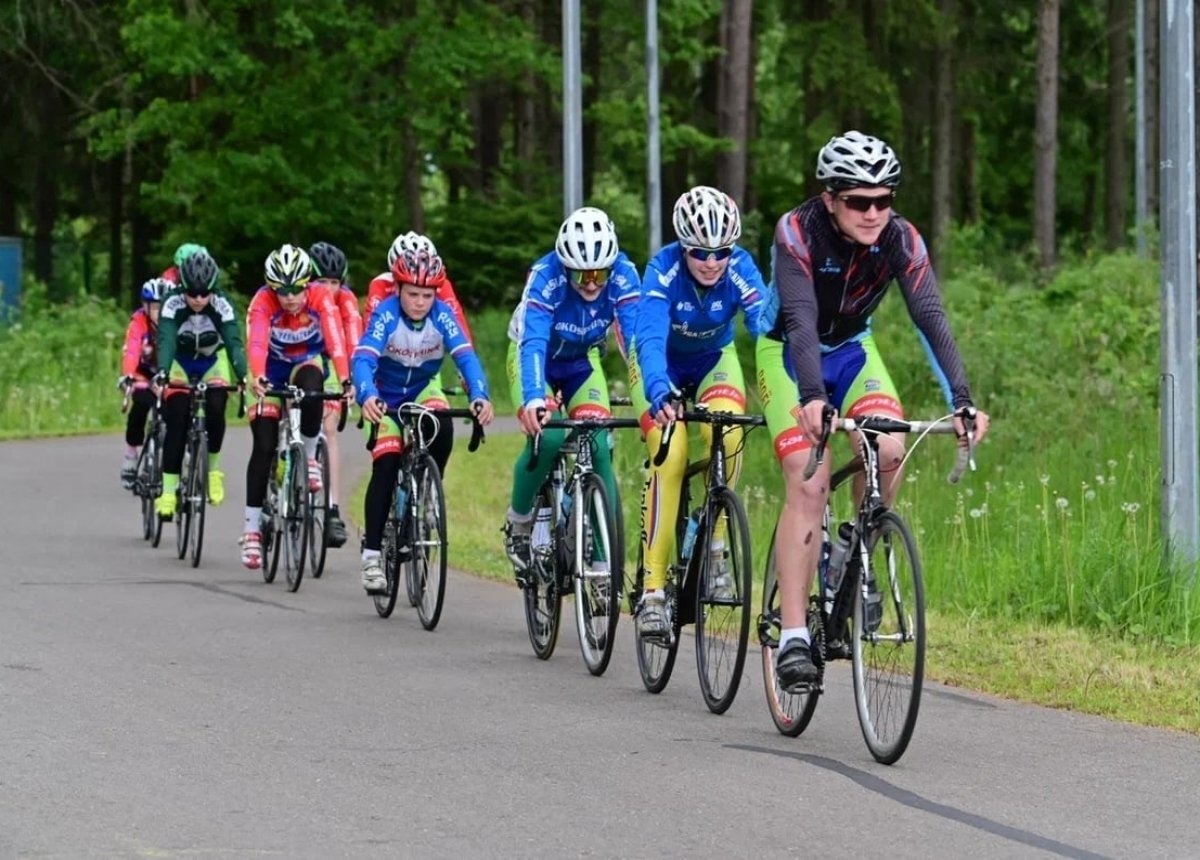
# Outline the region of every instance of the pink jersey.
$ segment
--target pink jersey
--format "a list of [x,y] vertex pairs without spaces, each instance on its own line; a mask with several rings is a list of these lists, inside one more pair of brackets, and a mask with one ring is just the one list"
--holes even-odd
[[155,373],[156,332],[144,308],[135,311],[132,315],[126,332],[123,359],[123,373],[128,376],[148,379]]
[[[396,286],[393,276],[389,271],[377,276],[370,282],[366,303],[365,316],[369,319],[379,304],[385,299],[396,294]],[[450,307],[460,328],[470,343],[474,345],[473,337],[467,322],[464,311],[457,297],[452,284],[447,277],[443,287],[439,288],[436,293],[436,298]]]
[[363,319],[356,296],[348,286],[342,284],[334,296],[343,324],[347,354],[352,354],[363,334]]
[[247,312],[247,349],[250,372],[256,378],[266,376],[268,364],[302,364],[326,355],[332,362],[339,381],[350,377],[341,315],[328,289],[314,283],[305,290],[305,303],[297,314],[285,312],[276,292],[268,286],[262,286],[254,296]]

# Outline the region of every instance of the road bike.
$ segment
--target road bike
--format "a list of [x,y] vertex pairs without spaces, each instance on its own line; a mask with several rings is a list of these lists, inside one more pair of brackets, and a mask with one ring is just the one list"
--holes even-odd
[[[727,710],[735,699],[745,661],[751,612],[752,564],[748,521],[741,498],[727,482],[727,458],[723,439],[732,428],[764,426],[764,417],[709,410],[701,404],[686,410],[680,402],[676,420],[667,426],[654,459],[656,467],[665,461],[672,435],[680,424],[703,423],[713,426],[709,457],[690,464],[685,471],[675,526],[675,559],[668,568],[665,589],[668,629],[665,636],[636,634],[638,666],[645,688],[654,694],[663,691],[672,675],[683,625],[695,624],[697,670],[701,689],[707,707],[717,715]],[[634,581],[627,588],[630,611],[636,615],[644,588],[644,545],[640,549]],[[699,505],[692,510],[692,479],[704,480]]]
[[[484,440],[484,433],[474,410],[469,408],[432,409],[418,403],[406,403],[385,413],[400,427],[402,448],[400,466],[384,526],[381,555],[386,582],[385,592],[371,595],[378,615],[387,619],[394,610],[402,578],[409,603],[417,609],[419,619],[425,630],[433,630],[437,626],[444,605],[447,565],[447,525],[445,499],[440,469],[429,450],[441,421],[464,417],[472,422],[473,428],[468,450],[473,453]],[[373,451],[377,440],[379,424],[373,424],[366,448]]]
[[[562,597],[573,591],[577,629],[582,656],[591,675],[603,675],[611,658],[620,611],[624,571],[624,536],[620,500],[609,496],[608,488],[593,466],[593,444],[608,444],[611,429],[639,427],[638,419],[606,417],[550,419],[543,428],[561,428],[569,431],[548,475],[535,495],[529,570],[520,578],[528,634],[535,654],[544,661],[553,654],[559,631]],[[541,440],[540,434],[534,438],[529,470],[536,470]],[[620,398],[612,398],[613,406],[629,402]]]
[[[308,400],[341,401],[341,409],[338,426],[339,433],[344,427],[347,414],[345,394],[336,392],[312,391],[291,385],[264,391],[263,398],[274,397],[282,400],[284,415],[280,420],[275,467],[270,472],[262,513],[262,544],[264,555],[270,553],[270,561],[263,564],[263,578],[266,583],[274,582],[282,556],[289,593],[297,591],[302,581],[309,552],[318,538],[314,538],[314,496],[326,490],[310,490],[307,452],[301,432],[301,405]],[[327,487],[328,476],[327,471],[322,476],[322,488]]]
[[[851,659],[856,710],[864,739],[875,760],[890,765],[903,756],[915,728],[923,683],[926,636],[923,579],[916,541],[902,517],[882,501],[878,435],[898,432],[919,434],[905,459],[928,433],[955,433],[953,415],[936,421],[908,421],[879,415],[832,420],[832,409],[826,410],[824,435],[813,448],[804,477],[810,478],[822,461],[830,431],[858,432],[859,454],[831,476],[830,493],[861,472],[865,477],[865,490],[853,520],[836,532],[845,543],[845,566],[830,563],[835,538],[830,505],[824,514],[822,552],[807,613],[812,659],[819,673],[813,683],[783,690],[774,671],[782,621],[774,533],[765,568],[761,615],[758,623],[765,693],[773,721],[779,732],[795,738],[808,726],[825,686],[825,670],[830,660]],[[948,481],[956,483],[968,467],[975,469],[969,431]],[[971,431],[973,412],[960,414]]]
[[[166,431],[165,421],[162,415],[162,395],[161,388],[148,415],[148,428],[135,467],[135,475],[132,493],[140,499],[142,531],[143,539],[150,541],[153,547],[158,547],[161,541],[162,521],[155,509],[155,501],[162,491],[162,447]],[[127,388],[121,410],[123,414],[130,406],[132,388]]]

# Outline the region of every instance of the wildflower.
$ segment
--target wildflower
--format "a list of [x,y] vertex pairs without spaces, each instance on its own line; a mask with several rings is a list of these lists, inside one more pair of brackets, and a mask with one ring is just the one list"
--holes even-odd
[[1101,474],[1095,475],[1095,481],[1097,485],[1101,486],[1105,486],[1105,476]]
[[1115,468],[1117,465],[1117,461],[1114,459],[1107,460],[1107,464],[1110,470]]
[[980,508],[974,508],[970,510],[969,515],[974,519],[978,519],[982,517],[984,513]]
[[1065,510],[1069,506],[1069,502],[1067,498],[1061,496],[1056,498],[1055,503],[1057,507],[1061,510]]
[[1134,515],[1140,510],[1140,503],[1136,502],[1127,502],[1122,504],[1121,508],[1123,512],[1130,516]]
[[1038,478],[1042,486],[1048,486],[1050,478],[1049,474],[1043,474]]
[[1095,490],[1089,489],[1084,493],[1084,497],[1086,501],[1092,501],[1096,498],[1096,494]]

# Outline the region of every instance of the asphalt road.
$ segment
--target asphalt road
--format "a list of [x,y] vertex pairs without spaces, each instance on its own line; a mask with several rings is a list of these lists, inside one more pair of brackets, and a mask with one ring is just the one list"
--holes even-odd
[[[327,575],[291,594],[239,566],[237,547],[249,433],[233,421],[226,453],[229,500],[210,513],[204,561],[198,571],[175,559],[170,531],[157,551],[141,540],[135,500],[118,486],[118,437],[0,443],[0,857],[360,857],[641,857],[863,855],[895,857],[1200,857],[1200,740],[928,685],[915,738],[903,760],[891,768],[875,764],[862,742],[850,696],[848,666],[838,666],[811,727],[794,741],[776,734],[765,707],[755,650],[737,701],[725,716],[711,716],[700,698],[690,649],[685,641],[671,685],[658,697],[645,692],[638,677],[628,618],[607,676],[588,676],[569,625],[552,660],[540,663],[530,652],[516,587],[452,575],[440,628],[426,633],[407,606],[381,621],[358,584],[356,551],[332,551]],[[366,455],[352,443],[346,466],[361,475]]]

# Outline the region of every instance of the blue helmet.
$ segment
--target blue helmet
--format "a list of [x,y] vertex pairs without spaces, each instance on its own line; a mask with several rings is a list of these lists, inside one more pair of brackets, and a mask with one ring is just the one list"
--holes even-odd
[[148,280],[141,286],[141,298],[143,302],[161,302],[169,290],[173,288],[174,284],[165,278],[157,277]]

